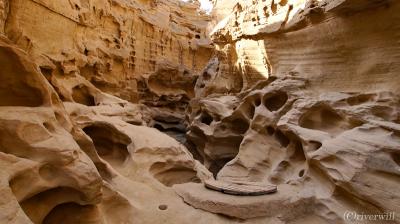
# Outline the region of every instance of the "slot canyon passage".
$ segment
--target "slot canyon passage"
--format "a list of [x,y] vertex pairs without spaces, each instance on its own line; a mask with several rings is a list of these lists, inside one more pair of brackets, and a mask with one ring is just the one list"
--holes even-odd
[[[207,13],[198,0],[0,0],[0,224],[130,224],[187,223],[333,224],[400,223],[400,0],[210,0],[213,10]],[[360,215],[391,214],[383,220],[356,218]]]

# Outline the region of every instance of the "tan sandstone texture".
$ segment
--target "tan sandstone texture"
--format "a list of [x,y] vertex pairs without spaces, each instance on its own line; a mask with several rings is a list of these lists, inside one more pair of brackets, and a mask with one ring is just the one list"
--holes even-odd
[[[188,223],[314,224],[400,223],[400,2],[396,0],[210,0],[215,7],[209,15],[202,11],[197,0],[0,0],[0,224],[184,224]],[[360,214],[396,214],[388,220],[352,220],[353,216],[345,216],[349,212]]]

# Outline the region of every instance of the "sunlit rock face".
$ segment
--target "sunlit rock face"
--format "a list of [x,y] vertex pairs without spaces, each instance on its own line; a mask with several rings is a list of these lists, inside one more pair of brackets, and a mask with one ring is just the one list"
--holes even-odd
[[201,71],[209,59],[212,49],[205,30],[210,17],[204,13],[198,13],[199,4],[170,0],[166,1],[118,0],[111,1],[101,0],[64,0],[55,2],[47,0],[17,1],[2,0],[0,4],[0,31],[20,47],[28,52],[47,75],[51,75],[54,84],[57,80],[81,76],[103,91],[133,102],[138,102],[142,87],[137,84],[156,71],[158,62],[167,59],[171,64],[184,66],[193,71]]
[[[200,2],[171,0],[0,0],[0,223],[70,224],[169,223],[258,223],[289,224],[352,223],[355,214],[400,214],[400,105],[399,52],[400,3],[393,0],[359,1],[341,0],[212,0],[214,10],[209,14],[202,11]],[[204,182],[240,186],[277,186],[277,192],[260,196],[239,196],[211,190],[204,186]],[[400,223],[390,217],[384,223]]]
[[[399,4],[395,1],[386,0],[378,1],[315,0],[255,1],[226,1],[220,0],[215,2],[215,9],[220,9],[213,12],[213,27],[212,37],[217,46],[224,54],[234,55],[233,59],[223,63],[223,65],[238,68],[239,72],[250,85],[268,75],[283,76],[294,74],[310,79],[310,87],[318,91],[352,91],[385,90],[398,91],[400,85],[396,75],[399,69],[399,46],[397,35],[399,31],[398,18]],[[231,69],[228,73],[237,73],[236,69]]]

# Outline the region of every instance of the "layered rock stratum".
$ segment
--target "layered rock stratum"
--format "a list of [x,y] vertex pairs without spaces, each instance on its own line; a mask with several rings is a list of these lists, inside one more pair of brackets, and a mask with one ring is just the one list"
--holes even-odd
[[[177,223],[217,223],[326,224],[376,223],[380,220],[355,220],[354,214],[395,214],[382,223],[400,223],[400,53],[400,2],[391,0],[213,0],[214,8],[210,15],[201,11],[199,2],[170,0],[0,0],[0,223],[64,223],[68,224]],[[253,186],[271,186],[274,190],[262,195],[247,192]],[[217,191],[205,187],[203,183],[217,183]],[[228,192],[223,186],[248,186]]]

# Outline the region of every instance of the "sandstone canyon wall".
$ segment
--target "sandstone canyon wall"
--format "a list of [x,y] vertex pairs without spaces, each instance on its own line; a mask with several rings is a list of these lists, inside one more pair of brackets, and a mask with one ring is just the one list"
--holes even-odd
[[[210,16],[200,10],[198,1],[156,0],[0,0],[0,223],[65,223],[69,224],[170,223],[203,223],[340,224],[361,223],[344,214],[383,214],[393,212],[398,216],[383,223],[400,223],[400,79],[398,75],[400,68],[400,1],[389,0],[213,0],[214,9]],[[238,196],[261,186],[275,187],[278,192],[255,196]],[[207,183],[218,183],[214,190],[206,189]]]

